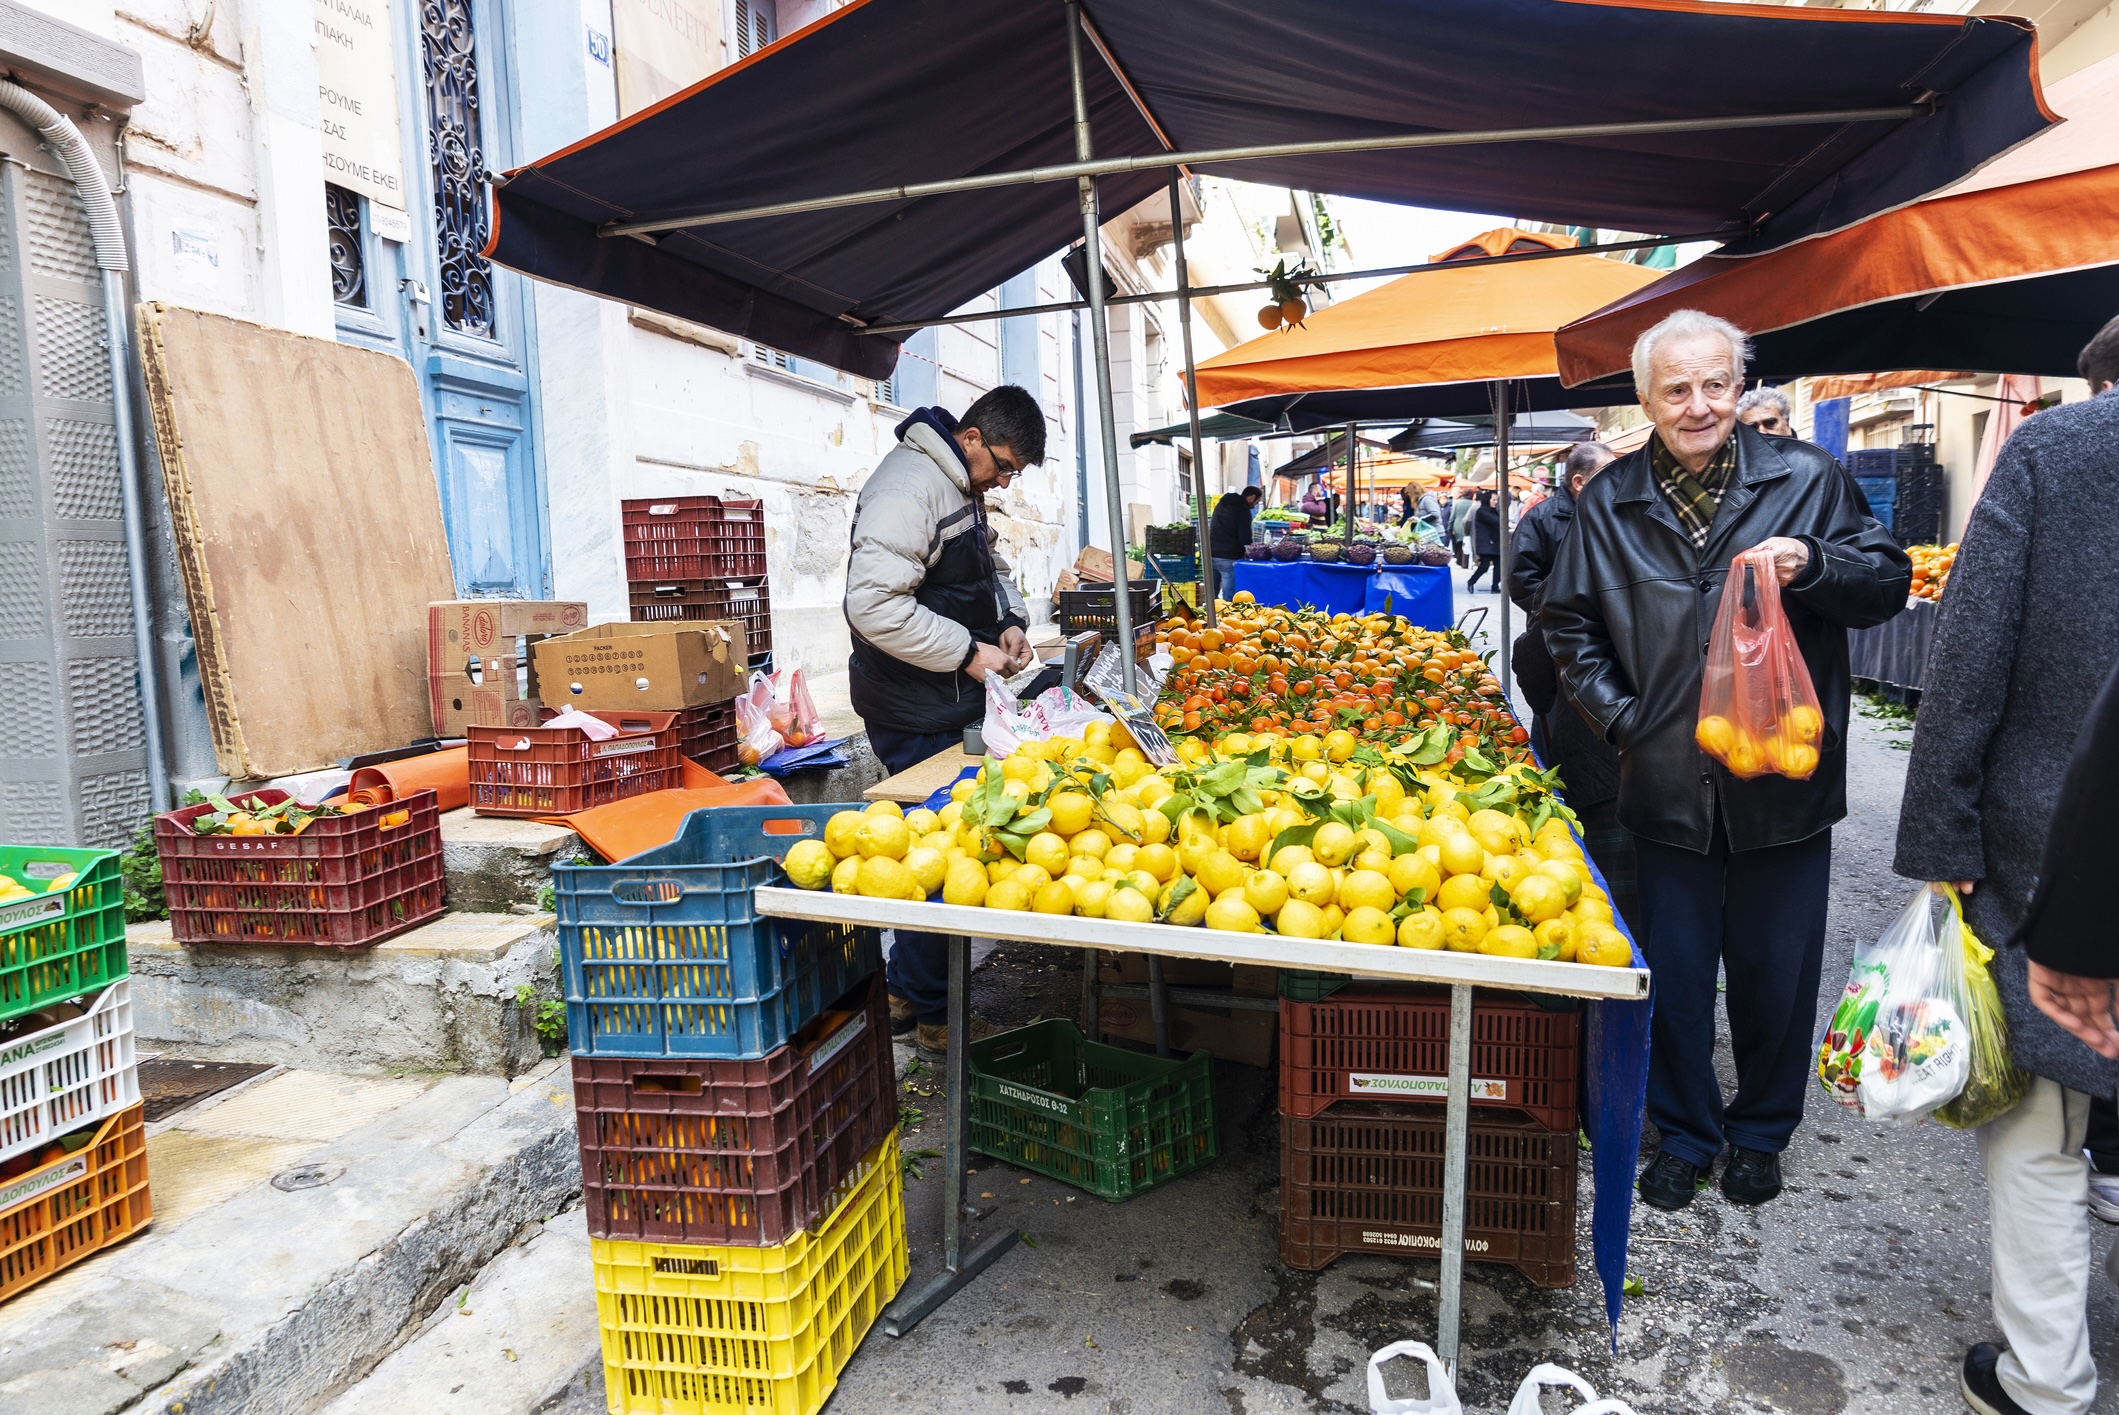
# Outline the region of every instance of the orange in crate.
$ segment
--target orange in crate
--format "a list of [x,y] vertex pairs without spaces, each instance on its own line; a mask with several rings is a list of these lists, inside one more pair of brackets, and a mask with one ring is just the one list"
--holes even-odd
[[137,1104],[102,1121],[88,1146],[0,1182],[0,1302],[147,1227],[152,1217],[148,1183],[144,1106]]

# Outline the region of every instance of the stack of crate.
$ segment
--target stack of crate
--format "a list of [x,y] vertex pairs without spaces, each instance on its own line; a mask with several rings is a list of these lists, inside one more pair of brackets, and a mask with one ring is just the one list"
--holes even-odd
[[1846,464],[1867,502],[1869,513],[1888,530],[1894,530],[1900,492],[1898,451],[1890,448],[1852,449],[1847,453]]
[[[1450,1002],[1446,988],[1345,988],[1326,975],[1284,973],[1280,1016],[1281,1258],[1288,1267],[1315,1272],[1344,1254],[1433,1255],[1440,1251]],[[1579,1012],[1550,1010],[1517,995],[1479,992],[1474,997],[1464,1257],[1512,1266],[1536,1286],[1565,1287],[1575,1282]]]
[[751,669],[772,672],[772,630],[762,502],[704,496],[622,501],[621,512],[631,617],[635,622],[733,620],[744,623]]
[[787,882],[777,861],[795,841],[818,837],[837,806],[720,808],[692,813],[673,843],[614,866],[556,866],[554,873],[580,1150],[609,1407],[614,1412],[816,1412],[830,1395],[847,1360],[907,1275],[894,1068],[877,930],[767,919],[754,912],[753,889]]
[[0,1301],[146,1228],[151,1218],[144,1127],[130,1001],[122,885],[115,851],[0,846],[0,1010]]

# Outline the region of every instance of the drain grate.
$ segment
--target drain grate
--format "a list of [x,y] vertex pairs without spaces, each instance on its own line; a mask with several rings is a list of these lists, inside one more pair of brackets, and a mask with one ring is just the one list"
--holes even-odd
[[164,1056],[141,1061],[138,1066],[140,1087],[147,1122],[158,1121],[273,1068],[269,1065],[200,1061]]

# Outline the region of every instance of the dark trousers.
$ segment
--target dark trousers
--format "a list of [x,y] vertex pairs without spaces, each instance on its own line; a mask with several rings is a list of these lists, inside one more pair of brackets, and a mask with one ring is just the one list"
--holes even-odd
[[[1654,996],[1647,1112],[1671,1154],[1706,1168],[1727,1145],[1774,1154],[1784,1149],[1800,1121],[1809,1087],[1830,873],[1831,831],[1791,844],[1732,853],[1719,820],[1705,855],[1637,837],[1638,889],[1643,920],[1636,937],[1653,975]],[[1724,1106],[1714,1058],[1717,964],[1727,977],[1727,1008],[1738,1085],[1735,1097]]]
[[[939,1025],[946,1021],[948,975],[946,938],[942,935],[897,930],[886,964],[886,984],[890,995],[911,1001],[918,1021]],[[869,727],[867,736],[872,750],[892,774],[902,771],[963,740],[962,730],[913,735]]]
[[2112,1097],[2099,1095],[2090,1098],[2085,1143],[2093,1168],[2100,1175],[2119,1175],[2119,1108]]
[[1498,556],[1479,555],[1466,583],[1467,592],[1471,590],[1482,575],[1491,574],[1492,582],[1489,589],[1493,592],[1498,592]]

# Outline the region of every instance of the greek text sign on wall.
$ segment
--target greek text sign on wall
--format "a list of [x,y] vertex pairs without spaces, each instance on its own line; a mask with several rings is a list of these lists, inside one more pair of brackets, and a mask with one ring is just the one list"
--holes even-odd
[[612,0],[612,18],[615,40],[619,114],[633,114],[696,83],[724,64],[719,0]]
[[326,179],[400,212],[406,207],[394,69],[390,0],[314,0],[319,80],[319,105]]

